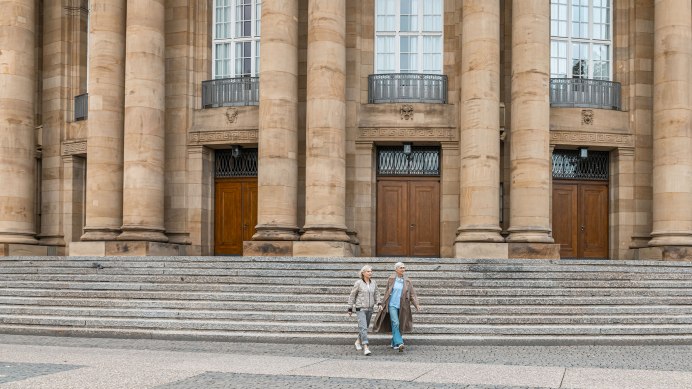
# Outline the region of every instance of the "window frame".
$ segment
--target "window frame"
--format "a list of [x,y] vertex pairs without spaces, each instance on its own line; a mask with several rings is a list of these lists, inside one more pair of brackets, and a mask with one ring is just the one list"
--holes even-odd
[[[250,0],[251,15],[250,24],[251,31],[250,36],[237,36],[237,25],[238,21],[237,12],[239,0],[230,0],[230,13],[229,20],[224,21],[230,25],[231,32],[229,37],[217,38],[217,29],[220,23],[217,19],[217,11],[222,0],[213,0],[212,17],[212,79],[220,79],[250,77],[259,77],[259,65],[261,22],[261,8],[262,0]],[[250,43],[250,66],[251,70],[249,74],[240,74],[236,73],[236,62],[240,57],[236,55],[237,47],[241,43]],[[218,74],[217,67],[220,60],[218,57],[217,46],[223,44],[228,45],[230,53],[223,60],[229,62],[229,70],[227,74]]]
[[[551,8],[550,20],[551,26],[550,38],[551,46],[550,52],[551,66],[550,73],[552,78],[566,78],[589,79],[608,81],[613,81],[614,43],[613,34],[614,18],[613,0],[608,0],[607,16],[609,21],[607,31],[608,39],[594,39],[594,26],[603,23],[595,23],[594,18],[594,0],[588,0],[588,37],[584,38],[574,37],[572,25],[575,21],[573,15],[574,0],[565,0],[567,10],[566,21],[566,36],[557,35],[553,35],[553,21],[564,21],[553,17],[553,5],[564,5],[551,0],[550,4]],[[586,77],[580,77],[573,73],[574,62],[573,45],[587,45],[588,58],[586,63],[588,67]],[[594,47],[603,45],[606,46],[608,55],[607,78],[596,78],[594,75],[595,68],[594,63],[603,61],[594,61]],[[559,69],[554,69],[552,65],[553,59],[566,59],[566,74],[558,73]],[[559,57],[553,50],[553,43],[566,44],[566,57]]]
[[[444,0],[440,0],[441,5],[440,20],[440,27],[439,31],[425,31],[425,15],[430,16],[430,14],[425,14],[424,0],[418,0],[416,18],[416,30],[412,31],[401,31],[401,0],[394,0],[395,4],[394,21],[394,31],[378,31],[378,3],[383,0],[374,0],[374,20],[373,24],[374,36],[373,50],[374,54],[373,63],[373,70],[375,74],[387,74],[391,73],[398,74],[402,73],[409,74],[444,74],[444,35],[445,19],[444,10],[445,4]],[[401,37],[416,37],[416,64],[415,69],[411,70],[402,71],[401,62]],[[440,47],[439,53],[433,53],[440,56],[439,63],[440,69],[432,71],[425,71],[424,66],[425,62],[424,57],[425,54],[430,55],[424,48],[424,37],[439,37]],[[394,44],[391,52],[381,52],[388,54],[393,53],[394,57],[393,71],[385,70],[380,71],[379,60],[380,51],[378,41],[380,37],[386,37],[393,38]],[[384,14],[383,16],[392,15],[390,14]]]

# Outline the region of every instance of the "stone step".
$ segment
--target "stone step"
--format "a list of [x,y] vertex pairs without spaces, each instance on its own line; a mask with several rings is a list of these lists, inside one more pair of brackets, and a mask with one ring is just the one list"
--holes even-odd
[[[127,268],[123,267],[85,268],[73,267],[56,268],[50,267],[16,268],[3,268],[3,275],[8,276],[14,274],[19,276],[48,274],[49,275],[128,275],[155,276],[164,275],[185,277],[200,276],[220,277],[226,276],[254,278],[259,277],[340,279],[349,280],[356,278],[356,271],[350,270],[319,270],[271,269],[236,269],[214,268],[203,269],[195,268],[145,268],[137,267]],[[652,273],[642,272],[610,272],[588,271],[515,271],[511,270],[497,271],[447,271],[443,270],[429,271],[411,270],[408,274],[414,279],[432,279],[449,278],[473,280],[478,279],[517,279],[524,280],[540,279],[601,280],[692,280],[692,273],[678,272]],[[376,281],[384,282],[386,278],[376,278]]]
[[[208,262],[194,261],[183,262],[179,261],[168,262],[160,261],[132,261],[112,260],[102,261],[96,260],[92,262],[84,261],[48,261],[4,261],[0,263],[3,273],[31,273],[44,272],[49,269],[56,273],[68,272],[73,273],[77,269],[110,270],[121,269],[141,271],[145,269],[161,272],[165,270],[173,271],[177,269],[216,270],[290,270],[294,271],[315,270],[342,271],[354,276],[360,268],[360,264],[341,263],[293,262],[258,262],[254,261],[228,262],[212,261]],[[663,263],[656,266],[625,266],[620,263],[604,265],[547,264],[541,265],[503,264],[462,264],[456,263],[444,264],[420,264],[409,268],[410,273],[443,271],[448,272],[509,272],[513,273],[536,272],[623,273],[671,273],[692,275],[692,267],[668,266]],[[377,264],[373,266],[376,272],[391,273],[392,268]]]
[[[68,307],[54,307],[50,308],[30,306],[18,306],[12,307],[0,306],[0,314],[8,316],[52,316],[75,317],[126,318],[140,317],[150,319],[160,318],[167,319],[258,321],[288,322],[293,321],[320,322],[344,322],[345,312],[303,312],[259,311],[249,310],[245,311],[233,310],[228,311],[216,310],[211,311],[188,309],[170,309],[148,310],[144,311],[136,309],[88,309]],[[562,315],[545,315],[539,316],[528,314],[507,315],[437,314],[416,314],[416,323],[425,324],[582,324],[692,324],[692,316],[685,314],[674,315],[666,312],[665,314],[632,314],[586,315],[582,313]]]
[[[31,325],[77,327],[165,330],[195,330],[273,332],[297,333],[355,333],[357,326],[354,320],[346,320],[340,323],[320,322],[278,322],[256,321],[155,319],[137,318],[102,318],[71,316],[67,317],[47,316],[28,316],[6,315],[0,318],[0,323],[4,325]],[[434,324],[416,323],[411,334],[495,335],[652,335],[692,335],[692,325],[684,324],[638,325],[614,324],[610,325],[600,324],[550,325],[546,324],[532,325],[520,325],[504,324],[500,325],[464,324]]]
[[[302,303],[230,301],[196,301],[192,306],[188,301],[170,300],[150,300],[80,299],[60,299],[9,297],[1,297],[0,302],[0,307],[32,306],[49,309],[56,308],[60,309],[69,308],[115,308],[140,310],[144,316],[150,310],[161,309],[186,310],[194,309],[201,310],[255,311],[270,312],[300,312],[344,313],[347,307],[345,303],[322,303],[318,304]],[[480,314],[513,315],[529,314],[542,315],[563,315],[578,314],[585,315],[598,314],[602,315],[619,314],[689,314],[692,310],[692,305],[602,305],[598,306],[588,305],[571,305],[565,304],[543,305],[432,305],[425,305],[423,312],[419,315]]]
[[[416,287],[419,296],[623,296],[638,295],[661,296],[692,296],[692,289],[688,288],[546,288],[539,289],[533,288],[502,288],[498,289],[480,288],[446,288],[442,285],[438,287]],[[51,281],[45,282],[23,281],[0,281],[0,288],[9,289],[38,289],[55,290],[59,289],[89,291],[99,290],[126,291],[167,291],[176,292],[180,291],[215,292],[264,292],[268,287],[264,284],[166,284],[131,283],[109,282],[63,282]],[[303,285],[272,285],[273,292],[301,294],[312,293],[321,293],[348,296],[351,286]],[[381,287],[382,294],[385,288]]]
[[[297,302],[318,304],[323,303],[341,303],[345,305],[347,301],[347,296],[328,294],[291,294],[278,292],[272,293],[220,292],[181,292],[159,291],[119,291],[97,290],[83,291],[79,290],[23,289],[0,289],[0,296],[5,297],[59,298],[72,299],[136,299],[198,301],[237,301],[260,302]],[[612,296],[501,296],[497,297],[477,296],[436,296],[431,295],[420,297],[421,304],[434,303],[438,305],[511,305],[515,304],[528,305],[543,305],[566,304],[574,305],[657,304],[666,304],[681,305],[692,304],[692,296],[660,296],[638,295]]]

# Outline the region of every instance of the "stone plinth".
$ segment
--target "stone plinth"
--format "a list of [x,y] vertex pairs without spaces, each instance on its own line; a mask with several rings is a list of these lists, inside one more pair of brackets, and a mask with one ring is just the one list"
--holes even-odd
[[508,243],[489,243],[467,242],[456,242],[454,247],[455,249],[454,257],[462,259],[508,259]]
[[243,241],[243,256],[293,256],[293,241]]
[[69,251],[69,256],[177,256],[186,254],[184,246],[174,244],[140,241],[102,241],[98,242],[74,242],[70,244]]
[[560,259],[560,244],[532,243],[508,243],[508,257],[511,259]]
[[681,261],[692,261],[692,247],[682,246],[661,246],[657,247],[639,248],[637,259],[642,260],[658,260]]
[[353,257],[358,255],[359,251],[357,245],[348,242],[332,241],[297,241],[293,243],[293,257]]
[[58,250],[53,246],[27,245],[29,244],[0,244],[0,257],[5,256],[39,256],[56,255]]

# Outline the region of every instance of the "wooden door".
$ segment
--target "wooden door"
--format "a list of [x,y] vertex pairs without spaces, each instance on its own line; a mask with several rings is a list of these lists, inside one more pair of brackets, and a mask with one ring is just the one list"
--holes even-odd
[[418,256],[435,257],[439,256],[439,179],[382,179],[378,181],[377,196],[377,238],[376,255],[381,256]]
[[554,181],[553,186],[552,209],[552,227],[554,240],[561,245],[561,258],[608,258],[608,186],[606,182],[590,181]]
[[241,179],[229,179],[217,180],[215,190],[215,255],[242,255],[243,241],[250,240],[255,231],[255,227],[257,223],[257,183],[256,178],[245,178]]

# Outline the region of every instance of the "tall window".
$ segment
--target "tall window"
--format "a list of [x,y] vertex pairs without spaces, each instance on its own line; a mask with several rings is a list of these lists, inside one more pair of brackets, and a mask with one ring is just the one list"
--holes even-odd
[[611,0],[551,0],[551,77],[558,78],[577,78],[607,80],[611,80],[612,48],[612,19]]
[[424,73],[441,74],[443,58],[443,0],[376,0],[375,41],[375,73]]
[[248,76],[254,76],[259,75],[260,32],[261,0],[215,0],[213,55],[213,73],[215,79]]

